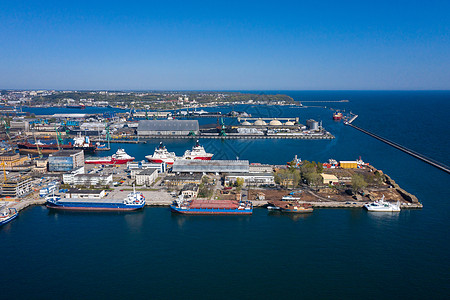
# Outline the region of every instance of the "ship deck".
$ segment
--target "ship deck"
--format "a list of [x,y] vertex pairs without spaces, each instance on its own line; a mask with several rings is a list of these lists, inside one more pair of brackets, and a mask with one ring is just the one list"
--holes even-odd
[[236,209],[239,207],[239,203],[237,201],[229,200],[197,200],[197,199],[192,201],[189,207],[192,209]]
[[91,199],[73,198],[62,198],[57,202],[62,204],[69,203],[81,203],[79,204],[86,203],[94,203],[105,204],[109,203],[114,204],[122,204],[124,200],[122,199]]

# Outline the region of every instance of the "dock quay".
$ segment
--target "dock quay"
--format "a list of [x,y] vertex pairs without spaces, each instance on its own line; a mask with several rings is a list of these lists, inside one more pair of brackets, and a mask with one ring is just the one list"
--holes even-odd
[[[352,208],[362,209],[366,202],[348,202],[350,203],[339,201],[325,201],[323,202],[308,202],[315,208],[328,208],[332,209],[343,208],[345,209]],[[8,207],[17,209],[18,212],[33,205],[45,205],[46,199],[38,199],[36,200],[23,200],[19,201],[12,205],[9,205]],[[167,207],[172,204],[173,200],[169,199],[153,199],[146,202],[146,207],[157,206],[162,206]],[[402,203],[401,208],[404,209],[422,209],[423,205],[420,203]],[[252,200],[253,207],[257,208],[261,208],[269,204],[267,201],[258,201]]]
[[120,140],[114,139],[109,140],[109,141],[105,139],[91,139],[95,142],[108,143],[118,143],[135,144],[144,144],[148,142],[144,140],[130,140],[124,139]]
[[407,148],[399,144],[389,140],[371,132],[354,125],[349,121],[344,124],[347,125],[356,129],[362,132],[395,148],[416,158],[437,168],[445,172],[450,174],[450,167],[435,160],[427,157],[417,152]]
[[166,135],[143,135],[139,137],[142,139],[155,139],[153,138],[160,139],[197,139],[201,138],[210,139],[301,139],[314,140],[332,139],[336,138],[331,134],[323,135],[284,135],[280,134],[274,135],[253,135],[239,134],[235,135],[229,134],[225,135],[213,134],[201,134],[196,136]]

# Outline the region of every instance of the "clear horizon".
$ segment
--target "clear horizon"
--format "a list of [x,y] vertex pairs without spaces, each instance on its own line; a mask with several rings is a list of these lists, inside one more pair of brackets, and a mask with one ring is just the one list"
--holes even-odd
[[3,42],[0,51],[0,89],[39,90],[196,91],[234,91],[353,90],[450,90],[450,21],[448,17],[449,1],[413,2],[409,1],[365,3],[354,1],[323,1],[318,4],[300,3],[296,1],[270,2],[229,1],[225,3],[212,3],[208,1],[171,1],[170,4],[150,1],[129,1],[125,3],[113,1],[79,1],[75,3],[68,1],[19,1],[1,3],[0,36]]

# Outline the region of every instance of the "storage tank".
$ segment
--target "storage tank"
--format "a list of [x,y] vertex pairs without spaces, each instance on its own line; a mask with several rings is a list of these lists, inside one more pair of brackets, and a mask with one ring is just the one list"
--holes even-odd
[[267,125],[267,123],[260,118],[261,119],[259,119],[256,121],[255,121],[254,125],[261,126]]
[[268,123],[272,126],[281,126],[282,124],[279,120],[275,119],[274,119]]

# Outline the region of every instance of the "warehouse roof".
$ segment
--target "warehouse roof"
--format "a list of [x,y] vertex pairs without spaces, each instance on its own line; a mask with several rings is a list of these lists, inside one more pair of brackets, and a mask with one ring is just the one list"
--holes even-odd
[[73,194],[91,194],[100,195],[105,190],[96,190],[78,189],[71,189],[66,193]]
[[273,177],[273,174],[271,173],[229,173],[224,176],[229,177],[237,177],[241,176],[246,177]]
[[151,175],[159,170],[159,168],[146,168],[148,169],[144,169],[137,175]]
[[199,129],[199,124],[197,120],[140,120],[137,130],[140,131],[185,131],[189,130],[198,131]]
[[172,171],[175,172],[202,172],[209,173],[207,172],[215,173],[215,172],[219,173],[242,172],[249,172],[249,160],[209,160],[211,161],[203,160],[178,160],[173,164]]
[[84,151],[82,150],[59,150],[59,151],[49,154],[50,157],[65,157],[82,152]]
[[58,114],[53,114],[52,117],[57,118],[84,118],[88,115],[86,114],[69,113],[56,113]]

